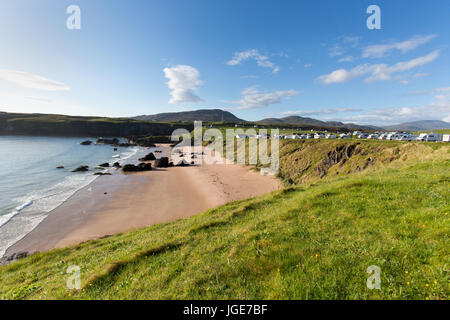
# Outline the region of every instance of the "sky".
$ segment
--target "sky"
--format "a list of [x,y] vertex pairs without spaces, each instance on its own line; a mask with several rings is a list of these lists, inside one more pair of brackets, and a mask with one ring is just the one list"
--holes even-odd
[[[266,0],[129,0],[38,0],[0,0],[0,111],[13,112],[125,117],[146,114],[220,108],[231,112],[240,118],[249,120],[296,115],[318,119],[378,125],[385,125],[417,120],[442,120],[450,122],[450,0],[421,1],[309,0],[276,1]],[[371,4],[380,8],[380,29],[368,29],[367,21],[374,12],[366,13]],[[79,20],[74,18],[74,11],[66,9],[74,5],[80,9]]]

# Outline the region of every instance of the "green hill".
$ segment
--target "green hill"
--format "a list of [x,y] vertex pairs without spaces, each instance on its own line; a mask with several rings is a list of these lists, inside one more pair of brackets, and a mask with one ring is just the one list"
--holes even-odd
[[[154,226],[67,248],[34,255],[0,268],[0,297],[7,299],[448,299],[450,295],[448,265],[449,260],[450,210],[449,190],[450,176],[450,147],[444,144],[378,143],[362,143],[352,147],[352,140],[343,146],[338,142],[318,141],[314,146],[298,141],[281,144],[281,174],[284,180],[294,186],[259,197],[228,204],[187,219]],[[80,265],[83,290],[71,291],[66,288],[67,268],[71,265]],[[381,290],[370,290],[366,287],[367,267],[377,265],[381,270]],[[333,151],[353,149],[349,157],[338,157]],[[373,165],[362,167],[369,156],[375,159]],[[318,165],[327,170],[323,176],[315,169]],[[305,163],[310,163],[308,170],[298,173]],[[310,159],[303,159],[310,152]]]

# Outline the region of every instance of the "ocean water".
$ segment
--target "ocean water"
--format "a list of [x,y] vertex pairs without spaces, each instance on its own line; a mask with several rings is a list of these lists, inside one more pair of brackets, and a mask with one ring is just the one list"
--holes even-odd
[[[110,145],[99,145],[81,146],[80,142],[89,138],[5,136],[0,136],[0,258],[4,255],[7,248],[22,238],[31,231],[54,209],[64,202],[77,191],[93,182],[98,176],[93,176],[93,169],[100,164],[107,162],[111,164],[117,161],[122,162],[132,160],[142,149],[138,147],[118,147],[117,151]],[[90,171],[85,173],[74,173],[70,171],[81,165],[86,165],[90,166]],[[64,166],[64,169],[56,169],[57,166]]]

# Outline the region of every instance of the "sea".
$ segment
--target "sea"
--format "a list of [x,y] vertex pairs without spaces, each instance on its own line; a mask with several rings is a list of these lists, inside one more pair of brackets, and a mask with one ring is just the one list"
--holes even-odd
[[[63,203],[79,190],[86,187],[98,177],[93,175],[95,166],[107,162],[111,164],[117,161],[121,163],[132,160],[142,154],[144,148],[136,147],[118,147],[116,152],[112,145],[94,144],[87,146],[79,145],[82,141],[87,140],[96,141],[92,138],[46,137],[12,136],[0,136],[0,259],[7,249],[30,232],[53,210]],[[91,171],[83,173],[75,173],[71,171],[82,165],[88,165]],[[56,169],[61,165],[65,169]]]

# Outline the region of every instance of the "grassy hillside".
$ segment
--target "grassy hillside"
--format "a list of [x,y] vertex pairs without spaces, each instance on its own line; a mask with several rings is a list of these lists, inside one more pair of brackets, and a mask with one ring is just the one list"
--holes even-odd
[[[450,199],[449,194],[450,172],[449,147],[435,144],[434,150],[422,159],[353,174],[333,176],[309,184],[305,183],[263,196],[229,204],[191,218],[118,235],[68,248],[34,255],[7,266],[0,267],[0,298],[9,299],[221,299],[449,299],[449,281]],[[80,265],[83,290],[68,290],[65,285],[68,278],[66,271],[69,265]],[[370,264],[381,267],[381,290],[370,290],[366,288],[367,268]]]
[[144,135],[151,136],[166,136],[171,135],[174,130],[180,128],[184,128],[191,131],[194,125],[190,124],[139,121],[134,119],[124,118],[85,117],[49,114],[32,114],[4,113],[0,112],[0,134],[5,135],[30,135],[34,136],[38,135],[49,136],[89,136],[96,137],[100,136],[123,137]]

